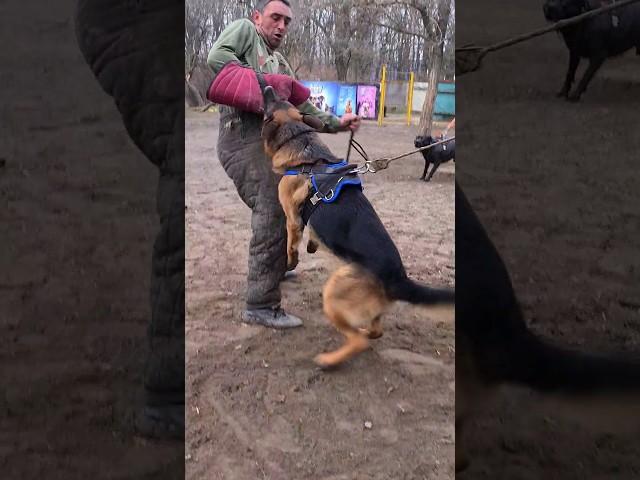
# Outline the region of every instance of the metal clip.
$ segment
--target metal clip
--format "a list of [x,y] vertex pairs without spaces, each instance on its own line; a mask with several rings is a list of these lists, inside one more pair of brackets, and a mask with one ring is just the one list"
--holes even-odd
[[381,158],[383,159],[378,159],[367,162],[368,170],[368,171],[372,173],[376,173],[378,171],[385,169],[389,166],[390,161],[389,159]]
[[314,206],[319,202],[320,202],[322,198],[320,192],[316,192],[310,199],[310,201]]
[[336,194],[332,188],[327,195],[324,195],[318,191],[310,198],[310,201],[314,206],[322,200],[330,201],[334,196]]
[[329,193],[329,194],[324,197],[324,200],[329,201],[333,198],[335,193],[333,189],[331,189]]

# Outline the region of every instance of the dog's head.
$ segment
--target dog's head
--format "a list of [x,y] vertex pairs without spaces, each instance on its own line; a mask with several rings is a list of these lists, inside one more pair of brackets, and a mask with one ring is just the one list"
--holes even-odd
[[432,136],[417,136],[414,141],[414,146],[417,148],[425,147],[434,143],[434,140]]
[[[302,113],[292,104],[280,98],[272,87],[266,86],[264,93],[264,115],[262,131],[262,137],[264,141],[266,153],[274,160],[274,165],[283,163],[283,158],[289,157],[301,149],[301,137],[307,134],[320,131],[324,128],[324,123],[316,117]],[[276,161],[276,155],[282,157]]]
[[546,0],[543,6],[543,10],[545,17],[548,21],[555,22],[576,16],[592,8],[589,0]]

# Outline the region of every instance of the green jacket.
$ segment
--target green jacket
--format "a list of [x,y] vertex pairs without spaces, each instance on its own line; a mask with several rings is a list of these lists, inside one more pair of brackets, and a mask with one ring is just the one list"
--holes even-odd
[[[264,73],[274,73],[285,74],[296,78],[292,68],[282,54],[269,48],[264,40],[258,33],[253,23],[248,19],[240,19],[231,23],[221,34],[210,50],[207,61],[208,65],[212,68],[215,75],[230,61],[238,61],[243,65],[251,67]],[[334,129],[339,128],[339,118],[329,113],[323,112],[307,101],[298,108],[303,112],[317,117]]]

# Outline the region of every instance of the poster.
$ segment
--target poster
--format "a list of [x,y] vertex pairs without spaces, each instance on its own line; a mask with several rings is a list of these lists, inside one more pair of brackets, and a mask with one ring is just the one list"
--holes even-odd
[[337,116],[341,117],[346,113],[350,113],[355,114],[357,106],[356,102],[356,98],[357,88],[355,85],[339,85],[339,91],[337,109]]
[[339,85],[332,82],[326,82],[316,81],[312,82],[308,81],[303,81],[302,83],[311,90],[309,101],[322,111],[331,113],[336,115],[337,109]]
[[363,118],[368,119],[373,119],[377,118],[376,113],[376,108],[377,86],[359,85],[357,88],[357,108],[356,113]]

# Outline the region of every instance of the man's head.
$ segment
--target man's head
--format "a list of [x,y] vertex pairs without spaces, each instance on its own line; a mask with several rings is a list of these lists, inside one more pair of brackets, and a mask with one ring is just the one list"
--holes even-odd
[[287,32],[288,26],[292,18],[292,12],[289,0],[259,0],[252,16],[253,21],[261,35],[267,43],[270,48],[275,50],[279,47]]

